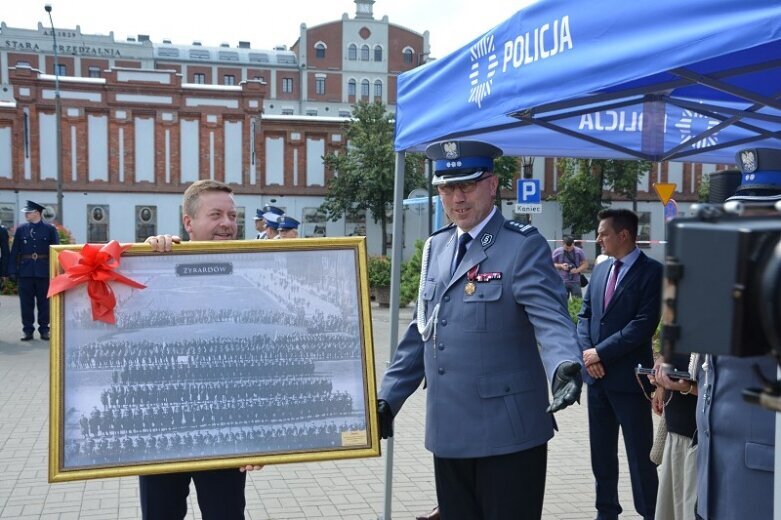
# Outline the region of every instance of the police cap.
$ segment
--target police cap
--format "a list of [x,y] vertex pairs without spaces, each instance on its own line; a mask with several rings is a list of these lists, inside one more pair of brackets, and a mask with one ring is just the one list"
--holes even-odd
[[283,215],[284,211],[281,209],[274,206],[269,205],[265,205],[262,209],[257,209],[256,212],[255,220],[260,220],[264,218],[265,213],[272,213],[276,215]]
[[432,181],[433,186],[445,184],[463,182],[477,179],[482,176],[484,172],[492,172],[494,168],[493,160],[502,155],[502,150],[497,147],[487,143],[475,141],[457,141],[451,140],[432,144],[426,150],[427,157],[434,161],[434,173]]
[[766,203],[781,200],[781,150],[769,148],[743,149],[736,153],[736,161],[741,171],[741,179],[736,194],[726,200],[730,201],[740,201],[746,203]]
[[279,230],[286,230],[297,229],[301,223],[299,221],[289,216],[285,215],[278,217],[277,221]]
[[45,208],[41,205],[34,202],[30,200],[26,200],[26,205],[22,208],[21,212],[27,213],[36,211],[42,213]]
[[281,216],[272,212],[265,212],[262,217],[266,223],[267,226],[275,230],[278,229],[278,224],[277,220]]

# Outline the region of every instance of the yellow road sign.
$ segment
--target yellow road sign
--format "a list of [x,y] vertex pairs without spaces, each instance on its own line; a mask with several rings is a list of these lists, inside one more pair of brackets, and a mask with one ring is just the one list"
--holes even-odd
[[675,183],[653,183],[653,187],[657,194],[662,204],[666,206],[677,186]]

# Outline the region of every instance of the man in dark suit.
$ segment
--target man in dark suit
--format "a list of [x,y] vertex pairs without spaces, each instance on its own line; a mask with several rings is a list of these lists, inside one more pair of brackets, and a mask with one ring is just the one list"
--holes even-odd
[[[182,520],[186,517],[190,480],[194,482],[203,520],[244,520],[246,471],[260,468],[260,466],[246,465],[238,469],[220,469],[149,475],[140,475],[139,480],[142,520]],[[183,225],[192,240],[202,241],[223,240],[235,240],[238,232],[237,213],[232,188],[220,182],[209,180],[199,180],[189,186],[183,195]],[[174,244],[181,241],[179,236],[159,235],[147,238],[146,242],[155,252],[171,252]],[[204,435],[199,431],[195,436],[195,446],[197,454],[204,449]],[[192,449],[193,441],[189,431],[183,437],[187,453]],[[193,417],[185,410],[188,429],[192,429]],[[149,441],[150,452],[159,453],[156,443]],[[159,427],[160,423],[158,418],[154,426]]]
[[650,405],[634,374],[634,368],[639,364],[650,368],[653,364],[652,339],[660,318],[663,265],[649,258],[636,247],[638,216],[631,211],[624,209],[607,209],[599,212],[598,242],[613,261],[602,262],[595,267],[584,299],[577,328],[586,372],[584,378],[588,386],[588,404],[592,468],[596,481],[596,506],[599,520],[616,520],[622,511],[618,498],[618,432],[620,427],[623,434],[629,465],[635,508],[644,519],[654,519],[658,481],[656,468],[649,459],[653,430]]

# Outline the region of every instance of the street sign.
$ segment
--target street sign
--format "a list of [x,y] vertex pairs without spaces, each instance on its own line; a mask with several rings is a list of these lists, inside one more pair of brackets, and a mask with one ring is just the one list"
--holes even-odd
[[542,213],[540,183],[539,179],[519,179],[517,186],[517,202],[515,210],[516,213],[533,213],[538,214]]
[[664,207],[664,211],[665,221],[668,222],[677,217],[678,213],[678,205],[674,199],[670,199]]
[[653,183],[654,190],[655,190],[662,204],[666,206],[677,186],[675,183]]

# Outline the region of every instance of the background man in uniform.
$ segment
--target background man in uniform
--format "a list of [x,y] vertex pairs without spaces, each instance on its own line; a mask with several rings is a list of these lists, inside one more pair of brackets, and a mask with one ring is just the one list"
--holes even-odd
[[0,223],[0,288],[1,290],[8,275],[8,270],[10,253],[9,248],[9,235],[7,229]]
[[265,222],[263,219],[263,209],[256,209],[256,214],[254,218],[255,227],[257,232],[256,239],[266,239],[265,231],[266,227]]
[[[741,393],[746,388],[763,386],[757,373],[772,381],[776,380],[777,360],[770,356],[743,357],[699,355],[697,378],[698,385],[697,422],[698,449],[697,454],[697,518],[705,520],[736,519],[741,518],[770,519],[773,514],[773,499],[775,429],[776,413],[744,400]],[[765,214],[779,216],[773,205],[781,201],[781,149],[760,148],[737,152],[736,160],[742,171],[741,182],[736,194],[726,200],[742,202],[745,216]],[[727,303],[717,302],[703,302],[703,313],[708,305]]]
[[298,238],[298,228],[301,223],[297,220],[289,216],[281,216],[278,220],[278,233],[277,238],[283,239]]
[[[652,441],[653,429],[650,405],[635,377],[634,368],[639,364],[649,368],[653,366],[652,339],[660,320],[663,265],[640,252],[636,245],[638,216],[628,209],[605,209],[600,212],[597,240],[607,255],[613,257],[613,261],[604,261],[594,268],[579,317],[577,331],[587,374],[589,425],[592,468],[596,481],[596,506],[599,520],[616,520],[622,511],[618,498],[618,432],[620,427],[624,437],[636,510],[646,520],[654,519],[658,481],[656,468],[649,458]],[[642,378],[649,393],[651,388],[646,378]]]
[[[144,520],[168,520],[183,519],[186,515],[190,479],[194,481],[203,520],[231,520],[244,518],[246,471],[260,468],[252,465],[241,468],[153,475],[144,475],[139,477],[141,507]],[[198,180],[185,190],[183,201],[183,225],[191,239],[195,241],[222,240],[235,240],[238,232],[236,207],[231,188],[221,182],[209,180]],[[153,250],[160,252],[171,252],[173,243],[181,242],[180,236],[160,235],[146,240]]]
[[[427,382],[426,448],[433,452],[438,502],[442,519],[540,519],[542,512],[547,460],[547,442],[553,435],[555,421],[550,413],[577,401],[581,389],[580,354],[560,282],[550,259],[550,247],[534,227],[505,220],[493,203],[499,180],[493,174],[493,161],[502,151],[492,145],[470,141],[431,144],[425,153],[436,162],[433,183],[437,187],[448,217],[455,223],[431,235],[425,248],[418,305],[418,321],[410,324],[382,381],[378,405],[381,437],[391,437],[393,417],[425,378]],[[552,380],[554,401],[549,407],[548,390]]]
[[276,234],[269,236],[268,229],[269,231],[268,221],[265,217],[267,212],[279,216],[284,215],[284,211],[274,206],[267,205],[262,209],[256,210],[256,216],[254,217],[256,229],[259,232],[255,239],[266,239],[273,238]]
[[38,329],[41,339],[49,341],[49,303],[47,296],[49,285],[49,246],[59,244],[59,236],[56,228],[42,220],[43,206],[28,200],[22,210],[27,222],[18,226],[15,232],[10,255],[8,273],[10,277],[18,278],[18,291],[20,300],[23,331],[22,341],[32,340],[36,321],[35,310],[37,306],[37,315]]
[[552,256],[555,268],[558,270],[568,295],[572,297],[582,298],[582,289],[580,283],[580,276],[588,267],[588,263],[584,251],[580,248],[574,245],[574,238],[566,235],[563,239],[563,246],[554,250]]
[[265,226],[265,239],[276,239],[278,235],[278,220],[281,215],[273,211],[268,211],[263,214],[263,218]]

